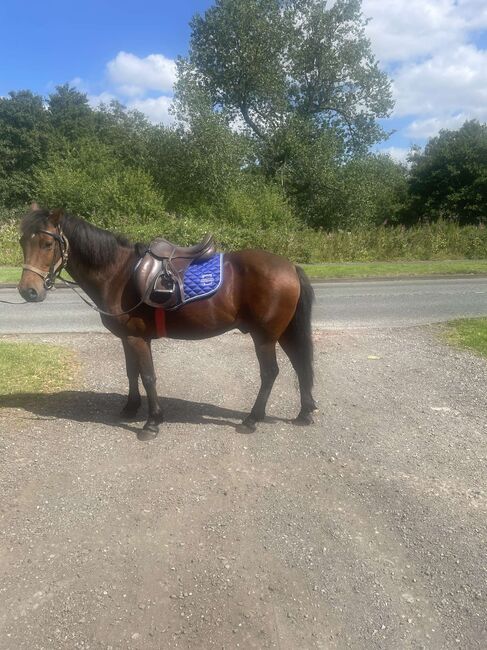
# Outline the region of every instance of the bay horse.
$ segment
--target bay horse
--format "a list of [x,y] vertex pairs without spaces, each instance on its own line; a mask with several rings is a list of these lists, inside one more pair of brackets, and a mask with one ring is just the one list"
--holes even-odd
[[[148,418],[138,438],[146,441],[157,436],[163,417],[156,390],[156,380],[151,349],[151,341],[160,336],[156,310],[140,301],[133,279],[133,271],[142,254],[141,245],[130,243],[127,239],[96,227],[83,219],[57,210],[41,210],[35,203],[21,221],[21,242],[24,258],[23,270],[18,289],[24,299],[30,302],[43,301],[63,266],[97,306],[104,326],[122,341],[129,387],[128,398],[121,414],[125,418],[134,417],[140,406],[139,375],[146,392],[148,401]],[[310,425],[316,405],[312,395],[313,379],[313,347],[311,329],[311,314],[314,292],[304,271],[284,258],[261,250],[244,250],[223,254],[223,284],[213,296],[187,304],[175,311],[165,311],[165,336],[176,339],[201,340],[235,329],[252,336],[260,368],[261,383],[256,400],[249,414],[236,428],[239,433],[253,433],[256,429],[256,423],[264,419],[267,401],[279,371],[276,356],[276,345],[278,341],[289,358],[298,376],[301,401],[301,410],[293,422],[298,425]]]

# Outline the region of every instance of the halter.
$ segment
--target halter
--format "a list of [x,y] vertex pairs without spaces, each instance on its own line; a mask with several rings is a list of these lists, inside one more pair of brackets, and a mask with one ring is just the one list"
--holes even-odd
[[52,237],[59,244],[60,256],[56,262],[54,262],[54,255],[49,269],[47,272],[27,264],[23,264],[22,268],[37,274],[44,280],[44,286],[46,290],[52,289],[56,279],[66,265],[68,260],[69,244],[68,240],[58,225],[55,233],[45,230],[39,230],[38,233],[46,234]]

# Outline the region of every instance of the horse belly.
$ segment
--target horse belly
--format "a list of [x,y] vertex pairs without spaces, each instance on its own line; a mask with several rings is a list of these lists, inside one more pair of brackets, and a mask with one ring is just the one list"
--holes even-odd
[[184,339],[189,340],[207,338],[221,334],[236,327],[236,314],[222,303],[216,296],[210,298],[189,304],[174,312],[165,312],[166,328],[166,334],[167,338]]

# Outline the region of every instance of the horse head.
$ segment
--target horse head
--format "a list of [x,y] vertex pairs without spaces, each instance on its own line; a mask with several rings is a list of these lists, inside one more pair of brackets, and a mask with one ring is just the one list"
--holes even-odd
[[23,270],[18,289],[24,299],[30,302],[40,302],[44,300],[47,292],[53,285],[56,275],[66,263],[67,255],[67,241],[62,232],[61,226],[63,214],[62,210],[49,211],[40,209],[37,203],[32,203],[30,212],[23,217],[21,224],[21,236],[20,243],[22,247],[24,259]]

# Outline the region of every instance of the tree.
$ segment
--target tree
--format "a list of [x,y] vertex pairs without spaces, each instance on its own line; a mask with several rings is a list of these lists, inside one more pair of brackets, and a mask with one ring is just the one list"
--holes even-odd
[[48,112],[50,123],[53,129],[58,136],[72,142],[84,137],[89,136],[93,131],[94,124],[93,115],[93,111],[90,106],[86,94],[79,91],[68,84],[64,84],[56,87],[56,92],[49,96],[48,105]]
[[0,202],[8,206],[14,206],[32,199],[34,187],[32,173],[35,166],[41,162],[47,153],[49,137],[49,131],[46,112],[43,103],[42,97],[26,91],[10,92],[8,97],[0,98]]
[[257,139],[267,141],[279,130],[285,128],[296,115],[322,129],[331,129],[341,138],[348,153],[362,152],[385,136],[376,118],[386,117],[393,107],[388,77],[379,69],[364,31],[366,22],[362,16],[360,0],[338,0],[330,7],[325,0],[218,0],[204,15],[193,18],[189,57],[179,61],[179,79],[176,90],[177,96],[191,99],[193,95],[187,88],[194,86],[207,92],[213,108],[241,121]]
[[127,165],[137,166],[146,169],[151,165],[149,145],[151,134],[156,129],[140,111],[128,109],[118,101],[113,100],[107,104],[102,104],[93,111],[94,131],[99,140],[113,149],[119,159]]
[[151,132],[149,148],[150,154],[149,170],[168,200],[168,209],[175,210],[221,205],[230,189],[239,183],[246,156],[247,147],[245,139],[239,134],[231,130],[218,114],[200,112],[191,118],[190,128],[169,128],[160,127]]
[[408,171],[406,166],[394,161],[391,157],[381,154],[372,154],[350,161],[340,169],[339,178],[341,185],[341,192],[337,193],[338,200],[334,207],[335,225],[339,227],[351,228],[356,227],[374,227],[383,224],[396,225],[401,218],[403,207],[407,201],[408,191]]
[[419,149],[413,150],[410,157],[411,168],[409,185],[410,201],[407,218],[410,223],[423,218],[432,221],[441,218],[454,220],[462,224],[484,222],[487,218],[487,124],[481,124],[475,120],[465,122],[459,130],[441,130],[438,136],[430,139],[423,151]]

